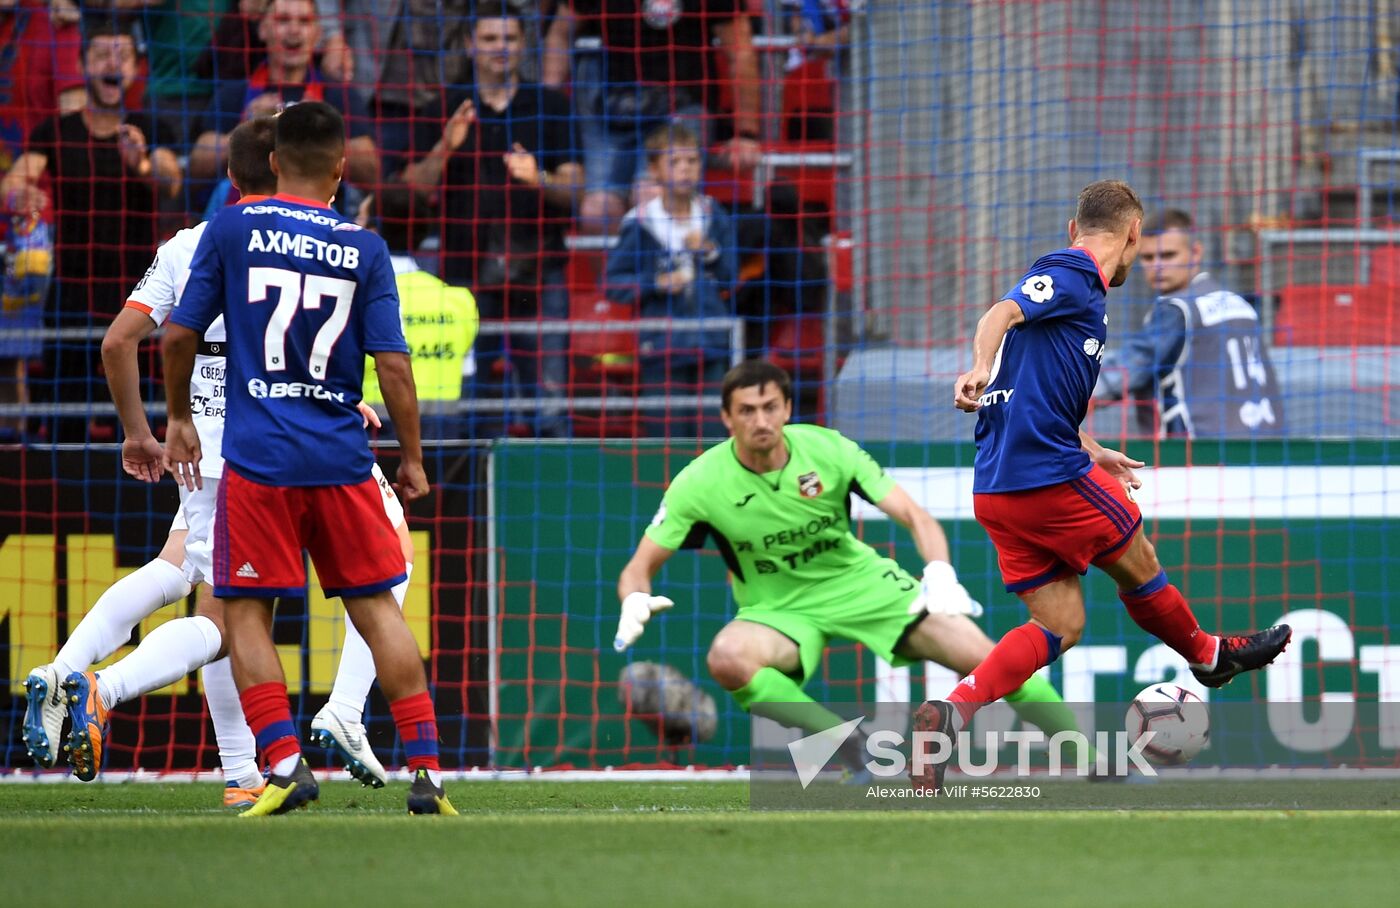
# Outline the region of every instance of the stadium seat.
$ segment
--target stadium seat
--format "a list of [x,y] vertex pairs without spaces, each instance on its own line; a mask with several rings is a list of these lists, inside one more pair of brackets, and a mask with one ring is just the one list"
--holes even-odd
[[1400,300],[1400,285],[1372,284],[1366,285],[1293,285],[1282,288],[1275,326],[1275,343],[1280,346],[1347,346],[1400,344],[1400,320],[1393,311]]
[[573,364],[572,382],[588,384],[601,380],[634,381],[636,376],[638,340],[636,331],[627,327],[634,317],[633,308],[595,293],[571,296],[571,321],[619,322],[619,331],[572,331],[570,337],[570,351]]
[[836,101],[836,85],[830,75],[829,58],[821,55],[809,55],[803,62],[786,73],[782,83],[782,124],[783,138],[790,142],[821,141],[830,142],[834,137],[830,135],[835,115]]
[[[635,316],[631,306],[607,299],[596,291],[571,294],[570,321],[619,322],[619,331],[573,331],[570,335],[570,396],[629,396],[636,393],[638,340],[637,332],[628,326]],[[586,410],[570,415],[574,434],[583,437],[633,437],[639,434],[637,414],[629,411]]]
[[854,241],[849,231],[839,231],[822,238],[827,255],[828,274],[834,291],[840,293],[848,293],[854,290],[854,264],[853,259]]
[[814,418],[820,424],[825,418],[824,382],[822,378],[825,356],[825,341],[824,318],[818,315],[795,315],[775,318],[770,329],[767,355],[769,360],[789,372],[798,384],[815,385],[816,393]]
[[1389,246],[1376,246],[1369,251],[1370,261],[1369,282],[1373,285],[1379,285],[1400,286],[1400,244]]
[[601,249],[583,249],[567,244],[568,250],[566,268],[566,283],[571,296],[592,293],[598,290],[602,283],[601,279],[605,269],[605,252]]
[[768,353],[771,360],[789,371],[802,371],[821,368],[825,343],[822,317],[810,315],[804,316],[798,315],[774,318],[769,337]]

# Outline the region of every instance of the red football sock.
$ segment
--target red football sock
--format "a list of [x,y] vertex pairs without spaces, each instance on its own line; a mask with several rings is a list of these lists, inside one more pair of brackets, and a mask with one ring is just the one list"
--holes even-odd
[[246,722],[254,734],[267,766],[274,766],[286,758],[296,756],[301,752],[291,715],[286,685],[280,682],[266,682],[248,687],[239,694]]
[[958,683],[946,699],[958,709],[964,728],[981,706],[999,699],[1019,688],[1040,668],[1054,661],[1059,655],[1061,638],[1042,627],[1028,622],[1008,632],[976,668]]
[[439,771],[438,736],[434,707],[427,691],[400,699],[389,704],[391,713],[404,744],[409,770],[422,768],[434,771]]
[[1162,571],[1149,582],[1133,590],[1119,590],[1119,597],[1124,603],[1131,618],[1142,628],[1161,640],[1191,663],[1209,665],[1215,660],[1217,637],[1204,632],[1178,588],[1168,582],[1166,572]]

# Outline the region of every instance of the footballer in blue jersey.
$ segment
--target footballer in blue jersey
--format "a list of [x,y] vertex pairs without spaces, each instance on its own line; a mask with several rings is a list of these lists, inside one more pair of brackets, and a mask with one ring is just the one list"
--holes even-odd
[[400,327],[395,278],[383,240],[339,217],[320,201],[336,194],[345,165],[345,124],[338,112],[322,102],[297,103],[278,116],[271,166],[278,179],[275,197],[222,211],[206,228],[191,265],[191,275],[163,342],[168,408],[166,467],[188,486],[198,486],[200,450],[190,413],[189,386],[199,335],[222,314],[227,337],[225,464],[213,534],[214,595],[224,599],[228,642],[243,711],[271,773],[263,793],[244,816],[284,813],[318,798],[318,786],[301,755],[279,656],[270,635],[273,600],[279,596],[300,595],[306,586],[304,552],[309,555],[327,596],[341,596],[351,620],[369,645],[414,778],[407,802],[412,813],[455,813],[441,788],[435,715],[417,645],[389,590],[406,578],[402,554],[371,469],[373,463],[358,411],[366,353],[375,357],[381,390],[401,443],[400,484],[406,502],[427,494],[409,352]]
[[[1107,332],[1105,293],[1124,282],[1139,250],[1143,208],[1135,192],[1124,182],[1104,179],[1084,188],[1069,227],[1070,247],[1041,257],[1016,286],[980,319],[975,336],[973,368],[956,380],[954,405],[977,415],[973,511],[996,547],[1004,584],[1027,604],[1032,620],[1010,631],[943,701],[928,701],[916,711],[913,730],[956,736],[981,706],[1005,696],[1079,640],[1086,620],[1080,577],[1093,564],[1111,575],[1132,620],[1175,650],[1202,686],[1220,687],[1239,673],[1267,665],[1284,649],[1292,633],[1284,624],[1250,636],[1216,636],[1204,632],[1178,589],[1170,583],[1142,529],[1141,514],[1130,492],[1142,484],[1133,471],[1144,464],[1094,442],[1080,427],[1099,373]],[[939,764],[915,758],[911,772],[917,785],[938,788],[950,748]]]
[[396,284],[387,248],[379,236],[344,219],[323,203],[281,194],[252,204],[226,207],[210,222],[196,250],[185,292],[169,321],[200,332],[222,314],[230,336],[251,339],[243,344],[230,342],[227,358],[228,406],[224,456],[244,477],[273,486],[315,486],[351,484],[368,478],[372,461],[357,404],[360,399],[366,353],[409,352],[401,327]]
[[1082,248],[1069,248],[1043,256],[1003,298],[1018,303],[1025,320],[1007,332],[992,366],[990,380],[978,400],[974,492],[1007,492],[1046,486],[1079,478],[1090,471],[1091,462],[1078,433],[1098,377],[1107,334],[1106,295],[1108,278],[1101,274],[1092,253]]

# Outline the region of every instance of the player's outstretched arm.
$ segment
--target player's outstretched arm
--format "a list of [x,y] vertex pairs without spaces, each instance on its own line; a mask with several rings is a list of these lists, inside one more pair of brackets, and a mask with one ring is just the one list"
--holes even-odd
[[947,538],[940,524],[912,499],[902,487],[896,484],[889,491],[875,506],[910,532],[914,539],[917,550],[925,562],[941,561],[946,562],[950,560]]
[[106,379],[123,428],[122,466],[129,475],[146,482],[158,482],[164,470],[163,450],[152,434],[141,397],[137,351],[140,343],[154,331],[155,323],[145,313],[133,308],[123,308],[104,335],[101,352]]
[[1012,300],[1003,299],[991,307],[979,321],[973,341],[973,365],[971,370],[958,377],[955,386],[954,406],[966,412],[975,412],[980,406],[978,400],[990,381],[992,365],[1006,333],[1011,328],[1024,322],[1025,316],[1019,304]]
[[419,412],[409,354],[389,351],[373,352],[375,368],[386,407],[400,442],[401,459],[398,471],[399,493],[405,503],[425,496],[429,490],[422,458]]
[[1082,448],[1088,453],[1092,461],[1100,466],[1130,490],[1141,488],[1142,482],[1134,470],[1145,467],[1145,463],[1134,459],[1124,453],[1101,445],[1081,429],[1079,433]]
[[642,634],[645,626],[653,614],[671,608],[675,603],[667,597],[652,595],[652,578],[675,552],[643,536],[632,557],[621,573],[618,584],[618,595],[621,602],[621,613],[614,643],[614,650],[620,652],[631,646]]
[[897,484],[875,506],[910,531],[925,566],[921,579],[921,595],[910,607],[911,614],[927,609],[930,613],[981,615],[982,609],[959,582],[955,570],[950,562],[950,550],[946,535],[940,524],[921,507]]
[[199,336],[194,330],[168,321],[162,344],[162,354],[167,400],[167,428],[165,466],[180,483],[190,490],[202,488],[202,477],[198,470],[201,453],[199,438],[193,423],[190,402],[190,385]]

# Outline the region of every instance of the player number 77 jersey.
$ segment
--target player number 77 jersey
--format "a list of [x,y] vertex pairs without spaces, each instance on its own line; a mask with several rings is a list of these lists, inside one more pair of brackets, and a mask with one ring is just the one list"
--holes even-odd
[[225,209],[210,222],[196,252],[189,282],[171,321],[200,332],[223,313],[229,348],[225,458],[248,480],[279,486],[350,485],[369,477],[371,458],[357,405],[362,394],[365,354],[408,351],[401,328],[395,278],[384,242],[328,209],[305,200],[279,195],[267,200]]

